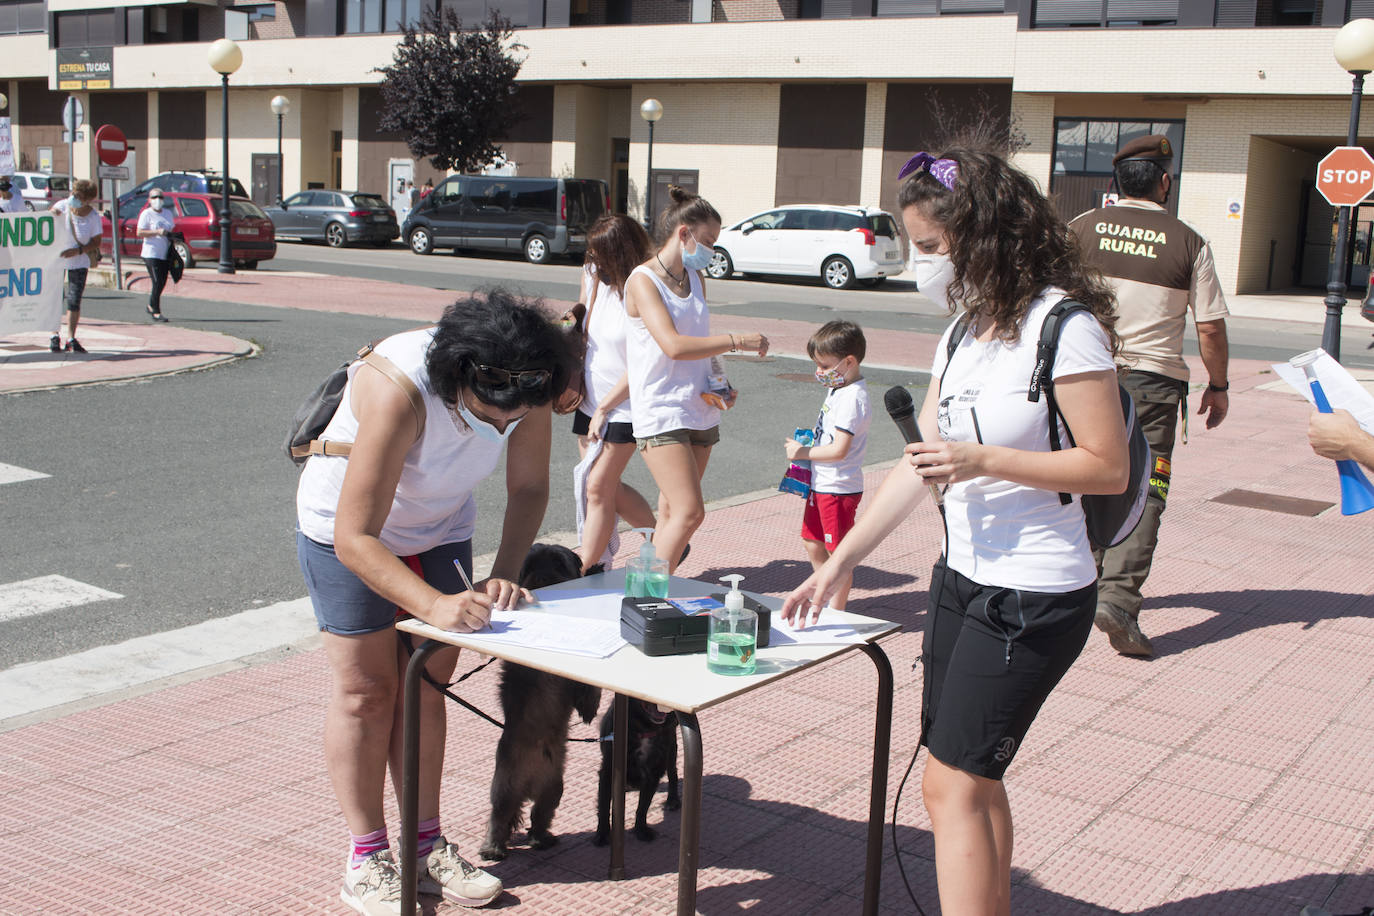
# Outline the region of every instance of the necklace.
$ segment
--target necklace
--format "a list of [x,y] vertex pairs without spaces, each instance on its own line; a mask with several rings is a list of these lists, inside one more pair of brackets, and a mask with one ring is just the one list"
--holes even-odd
[[687,277],[685,267],[681,279],[675,276],[662,260],[660,254],[655,254],[656,259],[664,271],[671,280],[680,287],[686,285]]

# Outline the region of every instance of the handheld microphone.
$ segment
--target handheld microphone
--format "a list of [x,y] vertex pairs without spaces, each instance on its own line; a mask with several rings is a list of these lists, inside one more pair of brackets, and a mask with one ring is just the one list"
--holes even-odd
[[[903,386],[893,386],[884,393],[884,406],[899,430],[907,444],[923,441],[915,419],[915,410],[913,400],[909,392]],[[943,512],[943,493],[936,484],[930,482],[928,486],[937,507]]]

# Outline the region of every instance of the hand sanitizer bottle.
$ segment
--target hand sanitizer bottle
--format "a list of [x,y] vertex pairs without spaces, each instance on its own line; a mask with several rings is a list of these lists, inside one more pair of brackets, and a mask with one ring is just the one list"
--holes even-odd
[[653,547],[652,540],[653,528],[636,528],[634,530],[644,535],[645,539],[638,556],[631,560],[626,567],[625,589],[624,596],[629,597],[653,597],[667,599],[669,591],[669,575],[667,562],[658,558]]
[[728,675],[747,675],[755,673],[758,620],[755,612],[745,607],[743,594],[738,587],[744,576],[733,574],[722,577],[721,581],[731,582],[731,589],[724,597],[723,607],[713,611],[708,626],[707,659],[708,670],[714,673]]

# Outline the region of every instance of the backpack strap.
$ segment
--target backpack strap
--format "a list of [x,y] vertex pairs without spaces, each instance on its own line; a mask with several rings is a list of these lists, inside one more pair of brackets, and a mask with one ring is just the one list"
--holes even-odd
[[947,364],[951,360],[968,328],[971,320],[970,312],[965,311],[957,319],[947,341]]
[[[427,412],[423,397],[413,380],[388,359],[375,351],[373,343],[365,346],[357,352],[359,359],[381,372],[406,393],[416,417],[418,430],[422,433],[426,422]],[[315,455],[348,456],[351,452],[352,443],[331,440],[313,439],[305,449],[298,447],[293,450],[293,456],[299,451],[303,455]]]
[[[1050,444],[1053,451],[1061,450],[1062,446],[1059,436],[1059,421],[1062,416],[1054,391],[1054,383],[1052,373],[1059,338],[1065,319],[1076,311],[1090,311],[1085,304],[1064,297],[1052,307],[1043,321],[1037,347],[1036,360],[1028,386],[1027,399],[1032,402],[1038,401],[1042,390],[1046,397]],[[1059,499],[1062,505],[1067,505],[1073,500],[1069,493],[1059,492]],[[1065,420],[1070,446],[1074,445],[1073,435]]]

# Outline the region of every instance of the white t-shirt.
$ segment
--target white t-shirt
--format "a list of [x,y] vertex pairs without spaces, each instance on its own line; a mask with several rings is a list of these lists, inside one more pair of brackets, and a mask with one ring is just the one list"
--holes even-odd
[[[164,204],[163,210],[159,212],[150,207],[146,207],[140,212],[137,225],[137,230],[162,229],[172,232],[175,228],[175,220],[170,206]],[[160,260],[168,257],[170,246],[170,239],[164,236],[143,237],[140,257]]]
[[[596,280],[594,266],[587,264],[584,276],[584,289],[593,293],[594,298],[588,299],[590,309],[586,325],[587,329],[586,352],[584,363],[585,395],[580,410],[589,417],[627,370],[627,317],[622,296],[607,285]],[[630,403],[627,397],[608,414],[609,422],[631,422]]]
[[[1058,494],[990,477],[981,477],[951,485],[945,495],[949,566],[982,585],[1055,593],[1072,591],[1096,581],[1096,570],[1078,498],[1062,506]],[[966,332],[947,367],[945,356],[952,324],[938,345],[931,375],[939,384],[938,432],[946,441],[973,441],[1030,451],[1050,451],[1046,398],[1026,400],[1043,318],[1051,306],[1064,297],[1062,291],[1048,289],[1032,304],[1019,341],[1011,345],[999,340],[979,342]],[[1080,373],[1115,370],[1107,333],[1089,313],[1075,312],[1063,323],[1052,374],[1055,379]],[[1060,421],[1060,440],[1067,448],[1068,434]]]
[[[628,334],[627,353],[632,421],[636,438],[646,438],[677,429],[706,430],[719,424],[720,411],[699,396],[709,388],[710,359],[674,360],[665,355],[641,319],[627,316]],[[710,335],[710,321],[700,278],[696,271],[688,271],[690,289],[687,297],[676,296],[649,268],[640,265],[630,275],[645,274],[653,281],[678,333],[685,336],[702,337]]]
[[[475,526],[476,508],[473,494],[478,484],[494,471],[504,451],[505,442],[487,442],[469,430],[431,389],[424,361],[436,329],[424,328],[388,337],[375,348],[413,380],[426,404],[426,421],[422,436],[409,448],[389,513],[379,538],[385,547],[399,556],[415,555],[443,544],[471,539]],[[301,472],[297,495],[298,525],[302,533],[319,543],[334,544],[334,523],[348,457],[311,455]],[[320,438],[349,442],[356,441],[358,423],[350,404],[352,379],[362,361],[354,361],[337,412]]]
[[[85,245],[102,234],[102,215],[93,207],[84,217],[68,212],[70,198],[59,201],[50,208],[54,216],[56,231],[62,233],[66,240],[63,250]],[[64,258],[64,269],[69,270],[90,268],[90,260],[88,254],[80,253],[75,256]]]
[[812,491],[831,494],[848,494],[864,492],[862,465],[871,418],[869,399],[865,380],[861,378],[845,386],[828,391],[814,430],[814,446],[825,446],[834,443],[836,431],[844,431],[852,436],[849,450],[845,458],[832,462],[812,461]]

